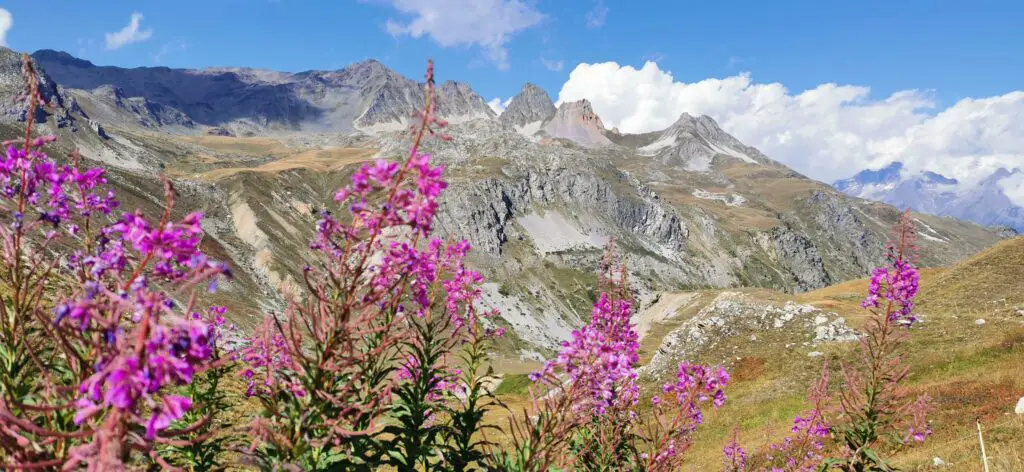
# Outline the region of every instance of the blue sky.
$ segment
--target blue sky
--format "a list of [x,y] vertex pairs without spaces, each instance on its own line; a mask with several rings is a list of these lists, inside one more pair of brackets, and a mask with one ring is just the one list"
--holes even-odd
[[[408,76],[418,77],[425,57],[434,57],[442,77],[469,81],[484,97],[510,96],[526,81],[534,81],[555,95],[576,63],[612,61],[639,66],[651,58],[681,81],[692,81],[749,71],[757,82],[780,82],[795,91],[830,82],[870,86],[874,96],[905,89],[933,89],[943,103],[964,97],[1002,94],[1020,86],[1024,70],[1021,48],[1024,43],[1024,2],[895,1],[823,2],[819,1],[749,2],[574,0],[525,1],[526,6],[544,16],[534,24],[507,34],[508,68],[502,71],[489,58],[485,47],[462,44],[444,48],[427,35],[393,37],[386,30],[386,21],[408,22],[413,15],[404,14],[392,5],[416,1],[296,0],[214,0],[61,2],[61,6],[37,0],[6,0],[2,6],[14,16],[6,43],[17,50],[61,49],[103,65],[195,67],[222,65],[249,66],[291,71],[336,68],[365,57],[376,57]],[[142,12],[141,30],[152,30],[151,38],[113,50],[105,49],[104,34],[122,29],[135,11]],[[606,8],[603,25],[587,25],[587,14],[595,8]],[[563,70],[547,70],[542,59],[554,65],[561,61]],[[495,24],[480,23],[472,28],[493,29]]]
[[[420,79],[426,58],[435,58],[439,78],[466,81],[497,110],[529,80],[543,87],[557,100],[589,99],[605,123],[627,132],[653,131],[670,125],[683,112],[709,115],[743,142],[811,177],[828,181],[901,160],[908,172],[930,170],[973,183],[1001,167],[1024,169],[1024,2],[1017,0],[782,1],[544,0],[272,0],[78,1],[4,0],[0,8],[0,40],[16,50],[59,49],[101,65],[182,67],[245,66],[290,71],[339,68],[366,58],[377,58],[408,77]],[[1023,174],[1014,188],[1024,188]]]

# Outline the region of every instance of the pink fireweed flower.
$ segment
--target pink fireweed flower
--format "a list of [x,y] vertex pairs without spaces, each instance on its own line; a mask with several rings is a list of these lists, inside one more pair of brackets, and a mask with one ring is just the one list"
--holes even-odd
[[824,441],[829,437],[830,431],[829,427],[818,409],[812,409],[794,417],[791,435],[783,438],[780,442],[769,444],[765,459],[775,467],[785,467],[781,470],[810,472],[817,470],[824,457],[821,452],[825,449]]
[[692,431],[703,422],[703,415],[700,406],[710,399],[714,408],[718,408],[724,405],[726,397],[723,390],[727,385],[730,379],[729,374],[721,367],[714,368],[683,362],[678,367],[676,382],[664,384],[661,391],[666,394],[674,394],[677,406],[681,408],[684,417],[689,419],[685,426]]
[[536,381],[553,373],[557,368],[564,372],[570,381],[582,387],[588,398],[577,406],[578,410],[589,407],[595,414],[603,414],[620,392],[621,383],[637,378],[634,366],[638,360],[639,338],[630,321],[632,306],[628,300],[614,299],[603,292],[593,308],[590,323],[578,330],[573,330],[571,340],[562,342],[562,348],[556,359],[547,362],[541,371],[531,374],[530,378]]

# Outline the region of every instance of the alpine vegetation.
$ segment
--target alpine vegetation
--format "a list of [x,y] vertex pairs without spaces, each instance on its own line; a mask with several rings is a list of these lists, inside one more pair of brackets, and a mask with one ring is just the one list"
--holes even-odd
[[[226,308],[211,302],[232,271],[204,253],[203,214],[178,212],[174,185],[165,176],[162,214],[126,211],[107,184],[104,168],[83,168],[77,153],[58,161],[43,150],[55,137],[33,137],[33,110],[45,105],[30,58],[23,56],[26,115],[25,138],[7,142],[0,163],[2,262],[0,279],[0,467],[16,470],[264,470],[531,471],[673,471],[687,468],[687,453],[698,440],[727,441],[698,433],[707,413],[726,407],[727,369],[676,358],[671,379],[659,385],[646,385],[638,374],[640,340],[634,318],[638,308],[625,259],[611,242],[600,265],[596,297],[589,320],[561,344],[556,356],[530,375],[531,403],[516,412],[492,394],[494,344],[505,333],[482,301],[484,277],[466,265],[469,242],[436,237],[434,223],[447,182],[444,167],[421,149],[426,139],[450,140],[438,111],[432,62],[426,68],[422,111],[413,119],[408,157],[398,162],[381,159],[362,165],[334,195],[334,207],[320,211],[302,280],[284,294],[285,308],[248,334],[225,322]],[[864,306],[873,314],[861,338],[860,355],[838,369],[846,387],[832,390],[827,364],[809,394],[810,409],[794,418],[790,436],[760,451],[746,451],[735,431],[724,448],[724,470],[892,470],[883,453],[924,440],[932,433],[927,420],[928,398],[909,399],[904,388],[903,343],[915,321],[914,302],[919,280],[912,258],[914,226],[908,213],[900,220],[888,251],[890,266],[875,270]]]

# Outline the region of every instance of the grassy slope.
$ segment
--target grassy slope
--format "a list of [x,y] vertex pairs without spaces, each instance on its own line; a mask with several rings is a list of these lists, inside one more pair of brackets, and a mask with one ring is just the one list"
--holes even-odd
[[[986,429],[987,450],[993,470],[1024,470],[1024,419],[1012,413],[1018,398],[1024,393],[1024,318],[1015,314],[1015,307],[1024,307],[1024,237],[999,244],[952,268],[928,270],[923,273],[918,309],[925,321],[913,329],[908,346],[907,361],[912,369],[910,391],[932,395],[936,409],[933,415],[935,434],[924,446],[895,454],[896,463],[908,469],[928,468],[935,455],[954,464],[957,470],[976,469],[979,465],[979,452],[974,421],[978,417]],[[810,379],[820,363],[808,358],[799,359],[765,352],[765,362],[738,362],[733,368],[740,378],[731,391],[731,403],[710,421],[693,453],[695,463],[708,468],[718,463],[720,446],[728,434],[728,425],[741,423],[742,434],[752,446],[762,443],[766,424],[774,427],[776,437],[786,432],[793,415],[805,407],[801,393],[776,388],[782,376],[794,374]],[[857,306],[867,287],[867,280],[858,280],[803,294],[797,300],[842,314],[855,326],[862,325],[866,312]],[[831,362],[847,357],[853,346],[833,346],[824,352]],[[983,326],[974,324],[978,318],[987,320]]]
[[[909,386],[912,394],[926,393],[934,398],[934,435],[924,446],[892,454],[897,465],[909,470],[929,470],[935,455],[954,465],[953,470],[980,470],[979,452],[974,420],[979,417],[985,430],[987,450],[992,471],[1024,471],[1024,418],[1013,414],[1013,409],[1024,388],[1024,318],[1016,314],[1016,307],[1024,308],[1024,237],[1004,241],[955,267],[925,270],[922,275],[922,290],[918,299],[923,322],[914,327],[908,345],[907,363],[913,368]],[[717,470],[721,462],[721,449],[735,424],[740,426],[741,439],[749,451],[757,450],[769,437],[776,441],[788,432],[793,416],[807,407],[804,398],[806,387],[817,377],[823,358],[833,366],[851,354],[853,344],[814,346],[825,355],[814,359],[805,355],[811,348],[800,347],[786,348],[780,340],[770,340],[765,332],[756,343],[736,338],[729,360],[734,380],[726,407],[709,415],[690,454],[695,470]],[[858,307],[867,287],[867,280],[858,280],[799,295],[796,301],[839,313],[854,327],[862,326],[866,313]],[[641,350],[645,361],[656,346],[656,340],[698,310],[692,307],[680,311],[672,321],[654,325]],[[522,385],[501,389],[503,399],[517,406],[523,406]],[[778,302],[787,296],[764,290],[749,290],[754,295]],[[714,297],[703,291],[700,298],[704,303]],[[979,317],[987,320],[983,326],[974,324]],[[719,362],[725,353],[714,354]],[[835,375],[833,388],[840,388]]]

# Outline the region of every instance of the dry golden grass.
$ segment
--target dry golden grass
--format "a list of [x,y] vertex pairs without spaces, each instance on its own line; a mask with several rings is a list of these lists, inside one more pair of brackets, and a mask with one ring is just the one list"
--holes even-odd
[[197,177],[203,180],[210,181],[220,180],[242,172],[252,172],[275,173],[297,169],[306,169],[318,172],[329,172],[338,170],[350,164],[367,161],[377,152],[373,149],[351,148],[339,148],[335,149],[323,149],[307,150],[254,167],[238,167],[218,169],[201,173]]
[[[888,453],[896,465],[906,470],[933,470],[932,457],[938,457],[952,465],[941,470],[982,470],[975,421],[979,419],[984,430],[990,469],[994,472],[1024,471],[1024,417],[1012,413],[1018,398],[1024,395],[1024,317],[1017,316],[1015,309],[1024,307],[1024,237],[1003,242],[954,267],[922,270],[918,310],[924,320],[911,330],[906,359],[912,370],[908,385],[911,395],[926,393],[932,397],[936,410],[931,416],[935,433],[923,446]],[[825,356],[815,359],[791,350],[772,350],[759,338],[760,353],[743,355],[729,366],[734,378],[728,390],[729,399],[725,407],[708,415],[692,449],[688,453],[693,470],[719,470],[721,463],[721,448],[737,425],[744,445],[750,453],[788,433],[794,415],[807,408],[805,390],[816,377],[823,359],[833,365],[851,356],[854,344],[815,346]],[[844,316],[853,327],[861,327],[868,314],[858,306],[867,290],[867,279],[861,279],[794,296],[799,303],[808,303]],[[642,346],[642,361],[646,361],[657,345],[656,340],[690,316],[717,293],[712,291],[701,292],[701,302],[665,323],[654,323]],[[752,295],[777,302],[786,299],[788,295],[762,290],[743,290]],[[518,409],[528,405],[525,396],[501,397]],[[506,414],[494,414],[497,424],[504,425]],[[975,325],[977,317],[987,320],[984,325]],[[836,377],[832,388],[841,388]]]
[[218,152],[273,156],[282,156],[296,152],[278,140],[267,137],[241,137],[219,136],[186,136],[177,138],[184,142],[198,145]]

